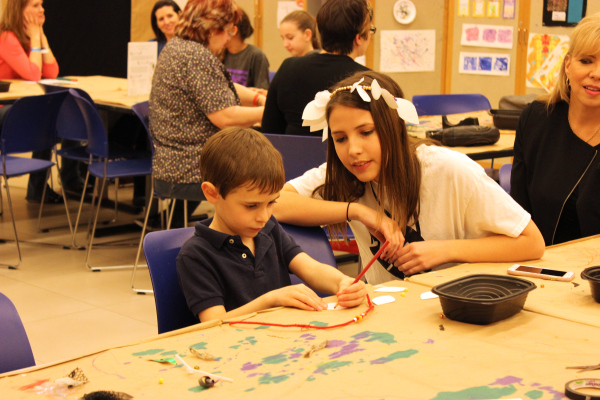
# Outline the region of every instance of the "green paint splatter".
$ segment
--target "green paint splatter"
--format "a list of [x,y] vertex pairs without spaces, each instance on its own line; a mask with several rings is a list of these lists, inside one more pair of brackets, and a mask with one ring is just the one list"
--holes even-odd
[[151,349],[144,351],[131,354],[134,356],[138,356],[153,355],[163,352],[166,349]]
[[374,360],[369,363],[373,364],[383,364],[397,359],[410,357],[413,355],[418,353],[418,351],[414,349],[409,349],[411,350],[401,351],[395,352],[386,357],[384,357]]
[[262,359],[262,363],[265,364],[277,364],[281,363],[286,362],[288,358],[287,357],[284,352],[276,355],[266,357]]
[[271,373],[267,373],[262,376],[258,379],[259,384],[260,384],[281,383],[289,378],[289,376],[287,375],[271,376]]
[[370,342],[375,341],[379,341],[388,345],[397,342],[392,334],[384,332],[370,332],[370,337],[365,340],[365,341]]
[[512,385],[501,388],[492,388],[485,386],[475,387],[456,392],[440,392],[431,400],[452,400],[475,399],[492,399],[501,398],[515,393],[518,390]]
[[316,378],[312,376],[310,376],[305,380],[308,381],[312,381],[316,380]]
[[341,368],[341,367],[350,365],[353,362],[349,361],[332,361],[330,362],[324,363],[319,365],[316,370],[315,373],[326,373],[327,370],[333,370]]
[[169,351],[161,353],[160,355],[173,355],[179,353],[175,350],[171,350],[173,351]]
[[200,342],[195,344],[188,346],[197,350],[206,349],[207,343],[208,342]]
[[188,391],[195,392],[201,392],[210,388],[206,388],[199,385],[196,386],[192,387],[188,389]]
[[256,326],[255,330],[264,329],[268,329],[271,327],[267,325],[261,325],[257,327]]
[[253,391],[256,389],[254,388],[248,388],[250,389],[246,389],[245,392],[248,392]]
[[309,324],[316,326],[324,327],[329,325],[330,324],[326,322],[316,321],[311,321]]
[[533,390],[526,393],[524,394],[528,397],[535,400],[540,398],[543,396],[543,392],[538,390]]
[[302,348],[296,348],[292,349],[292,352],[297,353],[303,353],[304,351],[304,349]]
[[237,349],[241,346],[239,345],[234,345],[229,347],[231,349]]
[[246,337],[245,339],[238,341],[238,343],[245,344],[255,345],[257,342],[257,341],[254,336],[249,336],[251,337]]

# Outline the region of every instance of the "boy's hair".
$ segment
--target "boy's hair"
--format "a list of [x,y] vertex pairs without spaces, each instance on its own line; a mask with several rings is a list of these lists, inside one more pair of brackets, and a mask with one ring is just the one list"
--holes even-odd
[[166,37],[163,32],[159,29],[156,15],[156,11],[164,7],[172,7],[173,11],[178,14],[181,12],[181,9],[177,3],[172,0],[158,0],[155,4],[152,10],[151,15],[151,25],[155,35],[157,41],[166,41]]
[[[393,220],[397,222],[403,231],[409,222],[418,220],[419,210],[419,194],[421,179],[421,170],[419,161],[415,153],[415,146],[419,144],[409,140],[405,123],[398,115],[397,111],[389,107],[383,97],[366,103],[356,91],[342,90],[334,94],[329,101],[326,108],[326,117],[328,122],[332,111],[337,106],[345,106],[368,111],[372,114],[376,132],[379,138],[381,150],[381,167],[376,195],[380,203],[379,214],[382,219],[386,207],[389,211]],[[331,134],[328,138],[326,181],[324,185],[314,190],[326,200],[341,201],[356,201],[365,194],[366,185],[347,170],[337,155]],[[370,71],[357,73],[337,83],[331,90],[341,87],[349,87],[364,77],[361,85],[370,86],[375,78],[381,87],[388,90],[394,97],[404,97],[402,90],[394,80],[384,74]],[[336,232],[343,227],[342,234],[346,228],[342,225],[332,227]],[[368,95],[372,98],[371,92],[367,90]]]
[[285,183],[285,174],[281,155],[264,135],[252,129],[236,127],[230,127],[222,130],[208,139],[201,152],[200,169],[203,181],[210,182],[219,190],[219,194],[224,198],[232,191],[243,186],[248,186],[250,190],[258,188],[262,193],[276,193],[282,190]]
[[600,13],[596,13],[582,19],[577,25],[571,35],[569,44],[569,48],[560,68],[555,85],[549,96],[542,96],[546,102],[548,107],[550,107],[561,100],[565,100],[569,104],[571,91],[567,78],[565,68],[565,63],[570,57],[571,61],[575,57],[586,55],[595,55],[600,47]]
[[280,23],[289,22],[295,24],[298,29],[302,32],[306,31],[308,28],[312,33],[312,37],[311,42],[314,50],[322,49],[321,48],[317,30],[316,21],[314,17],[307,12],[302,10],[296,10],[286,15]]
[[350,54],[353,50],[354,46],[354,40],[357,34],[364,38],[368,38],[371,23],[373,18],[373,12],[367,0],[328,0],[319,10],[316,19],[322,47],[326,51],[330,53],[338,53],[344,55]]
[[239,21],[235,25],[238,29],[238,33],[240,36],[242,42],[249,37],[254,33],[254,29],[251,24],[250,20],[247,14],[243,9],[239,8],[238,10],[240,17]]

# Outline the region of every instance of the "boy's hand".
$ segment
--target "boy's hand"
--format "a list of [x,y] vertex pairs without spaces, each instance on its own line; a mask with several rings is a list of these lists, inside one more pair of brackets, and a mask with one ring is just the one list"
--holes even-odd
[[293,307],[309,311],[319,311],[327,309],[327,304],[311,289],[303,284],[297,284],[283,287],[269,292],[271,299],[271,307],[280,306]]
[[339,305],[346,308],[355,307],[359,305],[363,302],[365,297],[367,293],[366,287],[363,281],[359,281],[353,284],[353,278],[345,278],[340,282],[339,289],[337,295]]

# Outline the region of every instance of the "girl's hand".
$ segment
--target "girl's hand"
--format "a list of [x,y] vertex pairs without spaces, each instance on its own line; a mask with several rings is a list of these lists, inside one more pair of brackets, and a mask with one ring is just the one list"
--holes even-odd
[[367,293],[366,287],[363,281],[359,281],[353,284],[353,278],[346,278],[339,284],[339,289],[337,295],[339,305],[346,308],[355,307],[359,305],[363,302],[365,297]]
[[293,307],[309,311],[319,311],[327,309],[327,304],[314,291],[303,284],[297,284],[283,287],[269,292],[270,301],[269,302],[271,307],[282,306]]
[[448,242],[444,241],[433,241],[422,241],[410,243],[398,251],[398,256],[392,259],[395,267],[402,271],[407,276],[423,271],[429,270],[445,263],[452,261],[446,255],[449,253],[445,247]]
[[41,25],[39,22],[39,18],[37,13],[24,13],[24,20],[25,30],[30,40],[35,40],[40,38],[41,32]]
[[380,257],[389,262],[401,256],[399,252],[404,244],[405,239],[399,226],[390,218],[384,215],[379,226],[377,223],[377,211],[361,204],[353,203],[350,208],[359,211],[357,219],[365,225],[371,234],[377,238],[381,243],[390,242]]

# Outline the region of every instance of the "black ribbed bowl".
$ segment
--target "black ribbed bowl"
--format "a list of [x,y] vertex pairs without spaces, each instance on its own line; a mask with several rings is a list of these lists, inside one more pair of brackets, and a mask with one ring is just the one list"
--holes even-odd
[[0,92],[8,92],[11,84],[11,82],[5,81],[0,81]]
[[593,266],[585,269],[581,274],[581,278],[589,281],[591,290],[592,296],[597,303],[600,303],[600,266]]
[[485,325],[505,319],[521,311],[524,305],[528,292],[536,288],[535,284],[527,280],[511,276],[484,274],[475,274],[456,279],[436,286],[431,291],[439,296],[443,312],[449,318],[457,321],[481,325]]

